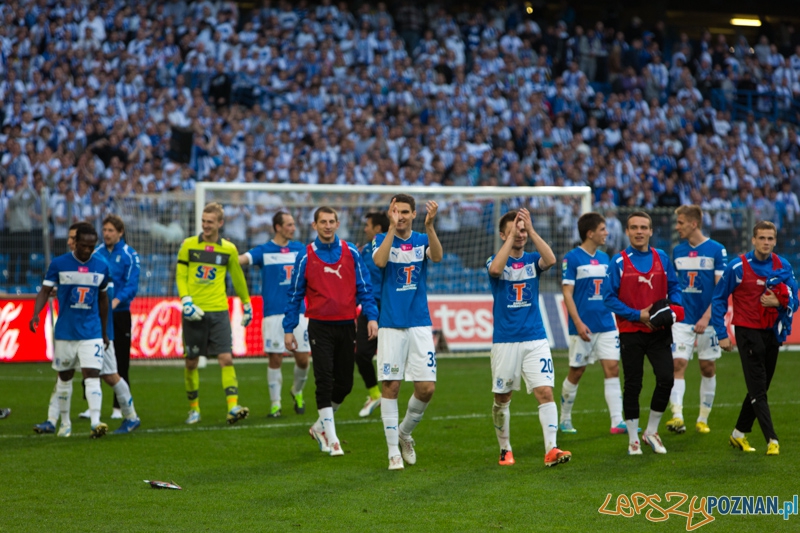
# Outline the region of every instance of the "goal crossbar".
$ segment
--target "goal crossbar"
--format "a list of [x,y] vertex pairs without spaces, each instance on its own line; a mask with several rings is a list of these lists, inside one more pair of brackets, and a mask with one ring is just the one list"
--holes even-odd
[[297,184],[197,182],[195,192],[195,234],[200,233],[202,226],[202,211],[207,202],[208,191],[240,191],[244,190],[274,193],[289,193],[294,192],[313,193],[322,193],[401,194],[433,196],[439,191],[445,196],[461,195],[475,197],[512,198],[517,197],[552,196],[565,196],[580,197],[582,214],[591,211],[592,201],[591,187],[585,186],[556,187],[552,186],[530,187],[499,187],[495,186],[479,187],[466,187],[462,186],[442,187],[381,185],[319,185]]

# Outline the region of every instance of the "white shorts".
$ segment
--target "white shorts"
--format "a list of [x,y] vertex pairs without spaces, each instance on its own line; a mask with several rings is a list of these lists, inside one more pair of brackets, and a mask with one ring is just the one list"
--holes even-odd
[[100,374],[102,376],[117,374],[118,370],[117,361],[115,353],[115,349],[113,339],[109,344],[108,348],[105,350],[104,355],[102,368]]
[[619,342],[619,333],[616,330],[605,332],[590,334],[591,342],[584,341],[579,335],[569,335],[569,366],[574,368],[586,366],[592,364],[598,360],[610,360],[619,361],[620,357]]
[[395,381],[404,379],[407,381],[436,382],[436,358],[431,325],[401,329],[389,328],[379,328],[378,338],[377,361],[378,381]]
[[526,382],[528,395],[536,388],[544,386],[553,387],[555,378],[551,353],[548,341],[546,339],[513,343],[503,343],[493,344],[491,350],[491,362],[493,386],[492,393],[504,394],[514,390],[520,390],[521,378]]
[[[284,330],[282,324],[285,315],[282,314],[278,315],[271,315],[263,318],[262,323],[262,334],[265,353],[283,353],[287,351],[284,344]],[[310,348],[308,336],[308,320],[304,314],[300,314],[298,324],[293,332],[297,342],[298,347],[297,352],[310,352]]]
[[103,340],[101,338],[89,340],[55,340],[54,355],[52,363],[52,368],[58,372],[80,369],[92,369],[101,370],[104,362],[104,353]]
[[693,355],[694,349],[696,344],[698,356],[699,360],[715,360],[721,358],[721,351],[716,333],[712,326],[708,326],[702,334],[696,334],[691,324],[677,323],[672,326],[673,343],[672,348],[673,358],[691,360]]

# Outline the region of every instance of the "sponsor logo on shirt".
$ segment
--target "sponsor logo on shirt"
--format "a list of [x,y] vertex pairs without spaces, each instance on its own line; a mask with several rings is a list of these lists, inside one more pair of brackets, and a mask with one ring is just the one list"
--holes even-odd
[[416,290],[420,275],[422,269],[418,266],[411,265],[397,267],[397,272],[396,281],[401,285],[395,290],[399,292],[412,290]]
[[70,308],[86,310],[91,309],[94,302],[94,293],[91,288],[87,287],[77,286],[72,289],[70,296]]
[[290,249],[286,247],[284,247],[280,249],[281,254],[282,253],[289,253],[290,251]]
[[79,266],[78,268],[78,272],[83,273],[87,273],[89,272],[89,268],[86,266]]
[[215,267],[206,265],[198,265],[195,276],[197,280],[204,282],[210,282],[216,280],[216,274],[217,270]]
[[512,283],[508,285],[508,291],[507,298],[510,303],[507,307],[511,308],[524,307],[529,307],[531,304],[530,300],[532,299],[532,290],[528,287],[527,283],[521,282],[517,283]]
[[209,252],[213,252],[214,251],[214,247],[212,245],[209,245],[205,246],[205,251]]

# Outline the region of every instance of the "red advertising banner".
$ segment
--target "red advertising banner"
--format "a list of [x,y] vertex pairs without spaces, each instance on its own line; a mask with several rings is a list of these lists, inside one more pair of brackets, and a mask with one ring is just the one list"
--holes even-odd
[[34,298],[9,300],[0,299],[0,362],[29,362],[48,361],[52,360],[52,348],[51,337],[44,332],[52,330],[50,310],[46,309],[40,314],[40,323],[36,334],[30,331],[29,325],[34,309]]
[[493,329],[493,318],[492,309],[493,299],[491,295],[466,295],[450,296],[430,295],[428,298],[433,330],[441,331],[447,342],[449,349],[456,351],[465,350],[487,350],[491,348]]
[[[430,295],[429,307],[433,328],[444,336],[451,351],[490,350],[493,330],[492,299],[491,295],[456,295],[452,296]],[[135,299],[131,309],[132,319],[131,357],[136,359],[180,358],[183,354],[181,317],[182,309],[178,298],[141,297]],[[28,324],[33,313],[34,299],[16,298],[0,300],[0,362],[49,362],[53,358],[51,309],[41,312],[39,331],[35,334],[29,331]],[[242,306],[239,298],[229,298],[234,356],[259,356],[263,353],[261,297],[257,296],[252,299],[254,315],[252,324],[246,329],[241,326]],[[555,348],[566,346],[566,310],[560,294],[542,294],[540,298],[540,307],[551,346]],[[786,345],[800,346],[800,324],[787,340]],[[732,312],[729,308],[726,319],[732,339],[730,323]],[[57,317],[57,306],[54,300],[52,313]]]

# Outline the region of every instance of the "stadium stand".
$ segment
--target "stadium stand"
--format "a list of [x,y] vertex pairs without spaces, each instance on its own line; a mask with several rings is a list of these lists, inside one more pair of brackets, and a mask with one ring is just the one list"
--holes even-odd
[[[107,212],[117,212],[123,199],[139,198],[134,217],[152,219],[155,203],[193,190],[196,181],[433,185],[591,185],[598,209],[607,212],[636,206],[651,209],[696,203],[712,214],[705,225],[718,235],[735,235],[740,226],[737,211],[752,211],[754,218],[772,220],[780,229],[780,252],[798,259],[796,234],[800,192],[798,122],[800,107],[800,44],[797,31],[775,43],[763,34],[756,43],[723,35],[671,36],[661,21],[647,28],[638,18],[622,29],[599,22],[584,24],[573,10],[556,19],[529,17],[520,2],[476,11],[445,9],[435,2],[364,3],[353,12],[347,2],[262,2],[261,8],[241,16],[236,2],[128,1],[102,2],[26,0],[0,5],[0,249],[0,290],[16,293],[34,292],[44,269],[43,238],[52,239],[53,253],[64,252],[68,224],[84,218],[99,222]],[[142,250],[143,294],[170,295],[172,251]],[[448,287],[454,271],[464,269],[456,255],[431,271],[431,282],[441,290],[485,291],[486,277],[473,268],[468,286]],[[238,214],[245,222],[240,244],[249,245],[254,208],[244,206]],[[669,247],[669,235],[658,234],[655,245]]]

